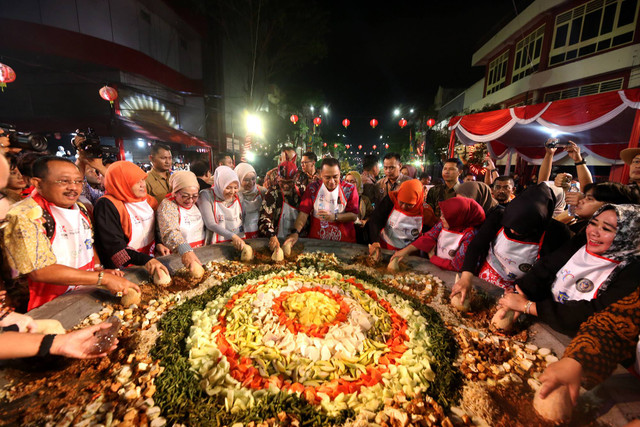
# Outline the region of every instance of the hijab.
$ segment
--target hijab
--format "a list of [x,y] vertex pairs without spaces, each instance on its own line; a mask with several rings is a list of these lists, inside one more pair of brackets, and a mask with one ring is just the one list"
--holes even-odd
[[106,172],[104,181],[105,193],[104,197],[110,200],[118,211],[122,229],[128,240],[131,236],[131,224],[129,214],[125,207],[125,203],[133,203],[145,201],[155,210],[158,204],[156,199],[148,194],[139,198],[134,195],[131,187],[142,179],[145,179],[147,175],[142,169],[133,163],[128,161],[117,161],[110,165]]
[[257,176],[256,172],[252,165],[242,162],[237,165],[235,169],[239,182],[240,187],[240,191],[243,195],[245,197],[249,199],[253,199],[259,194],[259,190],[256,182],[250,191],[245,191],[242,185],[243,180],[248,174],[252,173]]
[[485,219],[485,213],[481,205],[471,198],[461,197],[454,197],[440,202],[439,203],[442,215],[446,220],[451,231],[459,232],[469,228],[481,226]]
[[348,172],[345,176],[348,175],[352,175],[356,181],[356,188],[358,192],[359,195],[362,195],[363,189],[362,177],[361,177],[360,173],[354,170]]
[[[398,190],[389,192],[389,196],[394,205],[395,209],[409,216],[414,216],[423,215],[424,208],[423,205],[423,186],[421,182],[416,179],[406,181],[402,182]],[[414,204],[414,206],[411,210],[407,211],[404,210],[400,207],[399,202],[410,204]]]
[[[554,209],[556,205],[556,198],[551,189],[543,183],[528,187],[507,205],[503,213],[502,223],[508,236],[521,240],[538,241],[546,229],[553,215]],[[508,229],[513,229],[520,236],[513,236]]]
[[596,211],[592,217],[596,217],[606,210],[614,210],[617,218],[617,227],[616,234],[610,247],[603,253],[600,256],[616,261],[619,263],[614,270],[600,287],[600,291],[604,291],[622,269],[632,262],[640,260],[640,205],[630,204],[606,204]]
[[174,194],[184,188],[190,187],[194,187],[199,190],[199,184],[197,178],[193,172],[187,171],[176,171],[170,176],[169,183],[172,189],[172,193]]
[[220,166],[215,169],[214,176],[214,180],[213,191],[216,197],[221,200],[225,200],[224,199],[223,193],[227,186],[236,181],[240,187],[240,182],[236,173],[234,170],[227,166]]
[[483,209],[486,215],[490,210],[498,205],[498,201],[493,198],[490,187],[486,184],[482,182],[465,182],[457,186],[456,193],[466,198],[475,200]]
[[417,170],[414,166],[410,165],[404,165],[403,167],[407,168],[407,177],[408,175],[411,179],[415,179],[416,178]]

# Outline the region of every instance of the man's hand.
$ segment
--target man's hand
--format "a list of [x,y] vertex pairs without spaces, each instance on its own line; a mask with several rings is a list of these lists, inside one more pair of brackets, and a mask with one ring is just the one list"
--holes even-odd
[[53,341],[50,352],[52,354],[81,359],[102,357],[117,347],[117,339],[114,341],[113,346],[104,353],[96,354],[94,352],[99,340],[94,334],[99,331],[111,327],[110,323],[103,323],[64,334],[56,335]]
[[559,361],[548,365],[544,372],[538,379],[543,383],[540,392],[540,396],[543,400],[554,390],[562,385],[567,385],[572,402],[575,406],[579,396],[579,392],[582,375],[582,367],[580,363],[574,359],[566,357]]
[[284,244],[283,242],[283,245],[286,245],[288,242],[292,248],[296,243],[298,241],[299,235],[298,233],[293,233],[286,237]]
[[170,274],[168,270],[161,262],[154,258],[151,259],[151,260],[147,262],[144,266],[148,272],[152,277],[156,272],[158,270],[162,270],[169,276],[171,275]]
[[472,281],[473,274],[467,271],[464,272],[462,272],[461,276],[457,282],[453,285],[450,297],[452,298],[455,294],[460,294],[460,304],[464,303],[468,294],[471,290],[472,286],[471,280]]
[[491,169],[496,169],[495,163],[493,161],[489,153],[487,153],[484,160],[487,162],[487,169],[493,170]]
[[19,332],[37,332],[37,326],[34,320],[30,316],[14,312],[10,312],[0,323],[0,327],[4,327],[12,325],[17,325]]
[[233,235],[231,241],[236,250],[241,251],[244,247],[245,244],[244,240],[237,235]]
[[567,192],[565,195],[565,200],[566,204],[574,206],[577,206],[578,202],[583,198],[584,198],[584,194],[581,192]]
[[581,156],[581,151],[579,146],[572,141],[568,141],[567,145],[565,148],[565,150],[570,158],[575,162],[579,162],[583,160]]
[[160,243],[157,243],[155,249],[156,256],[163,256],[171,254],[171,251],[164,245]]
[[191,265],[195,263],[201,265],[203,264],[195,254],[194,251],[189,251],[182,255],[181,259],[183,264],[185,267],[190,268]]
[[269,242],[268,246],[271,252],[275,251],[276,249],[280,247],[280,244],[277,236],[272,236],[269,241]]
[[316,214],[317,218],[318,218],[323,221],[330,221],[334,220],[335,215],[330,212],[327,210],[318,210]]
[[[545,148],[546,154],[549,154],[553,156],[557,150],[557,147],[547,147],[545,143]],[[547,140],[547,144],[548,143],[553,140],[554,140],[554,138],[550,138]]]
[[[110,291],[114,294],[121,292],[126,295],[127,289],[132,288],[136,289],[140,294],[141,291],[138,285],[122,277],[116,275],[110,274],[105,274],[103,278],[102,284]],[[163,265],[156,260],[152,260],[161,265]],[[147,263],[146,267],[150,263]]]

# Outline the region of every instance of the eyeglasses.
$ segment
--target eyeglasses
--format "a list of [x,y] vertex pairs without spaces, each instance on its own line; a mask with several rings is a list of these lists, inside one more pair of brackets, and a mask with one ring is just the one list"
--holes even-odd
[[181,192],[176,193],[182,198],[186,200],[196,200],[199,198],[199,194],[198,193],[190,195],[189,194],[185,194]]
[[59,180],[51,181],[61,187],[67,187],[72,185],[76,186],[80,186],[84,184],[84,180],[77,180],[61,179],[63,180]]

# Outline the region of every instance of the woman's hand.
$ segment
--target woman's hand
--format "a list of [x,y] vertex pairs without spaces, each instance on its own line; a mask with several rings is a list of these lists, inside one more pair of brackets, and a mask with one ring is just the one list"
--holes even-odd
[[381,257],[381,248],[380,243],[376,242],[372,244],[369,244],[368,249],[369,247],[369,255],[372,259],[373,261],[378,262],[380,261]]
[[126,290],[130,288],[137,290],[137,292],[142,293],[138,285],[124,278],[117,275],[111,274],[105,274],[103,278],[102,284],[111,292],[116,295],[119,293],[126,294]]
[[286,245],[288,242],[292,248],[296,243],[298,241],[299,235],[298,233],[293,233],[288,236],[283,244],[284,245]]
[[155,249],[156,256],[162,256],[169,255],[171,252],[166,246],[160,243],[157,243]]
[[516,286],[516,292],[512,292],[506,291],[502,297],[498,302],[501,307],[507,308],[512,310],[517,313],[524,312],[526,306],[529,301],[526,296],[518,286]]
[[268,246],[271,252],[275,251],[276,249],[280,247],[280,244],[277,236],[272,236],[269,241],[269,242]]
[[14,312],[10,312],[0,323],[0,327],[4,327],[12,325],[17,325],[19,332],[37,332],[37,326],[33,318],[27,315],[22,314]]
[[194,251],[189,251],[182,255],[181,259],[184,266],[188,268],[193,264],[197,264],[202,265],[202,263],[199,259],[195,254]]
[[231,241],[234,247],[239,251],[241,251],[244,247],[245,243],[244,240],[237,235],[233,235]]
[[147,262],[144,266],[148,272],[152,277],[156,272],[158,270],[162,270],[169,276],[171,275],[170,274],[168,270],[161,262],[154,258],[151,259],[151,260]]
[[543,383],[540,391],[540,395],[542,399],[546,398],[553,390],[563,385],[568,387],[570,396],[573,404],[577,403],[582,375],[582,367],[580,363],[574,359],[566,357],[559,361],[548,365],[544,372],[538,379]]
[[105,268],[104,273],[114,275],[120,277],[124,277],[124,272],[119,269],[106,269]]
[[450,297],[453,298],[456,294],[460,294],[460,304],[464,303],[468,294],[472,288],[472,280],[473,274],[467,271],[463,271],[458,281],[453,285]]
[[81,359],[102,357],[117,347],[118,340],[115,339],[112,347],[103,353],[95,354],[94,351],[100,339],[94,335],[98,331],[112,327],[108,322],[96,325],[64,334],[56,335],[53,341],[50,352],[52,354]]

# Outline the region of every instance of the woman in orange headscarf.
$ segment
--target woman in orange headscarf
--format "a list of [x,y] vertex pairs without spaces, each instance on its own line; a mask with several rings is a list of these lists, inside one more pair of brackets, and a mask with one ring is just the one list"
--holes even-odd
[[419,180],[413,179],[402,183],[397,191],[390,192],[375,208],[367,224],[369,239],[372,243],[370,250],[373,251],[381,248],[397,250],[405,247],[414,241],[422,233],[424,221],[423,193],[423,186]]
[[155,243],[155,210],[158,202],[152,197],[147,195],[145,181],[147,174],[135,164],[127,161],[118,161],[108,167],[105,177],[105,195],[98,200],[94,208],[94,215],[96,248],[104,265],[108,268],[119,268],[131,265],[144,265],[151,275],[158,269],[162,269],[168,274],[167,268],[154,258],[152,254],[165,255],[171,253],[164,245]]
[[475,200],[462,197],[455,197],[438,203],[442,213],[441,220],[433,228],[410,244],[395,253],[392,258],[403,257],[419,250],[428,253],[435,249],[435,253],[429,257],[432,264],[447,270],[460,271],[463,263],[467,247],[477,232],[477,228],[484,222],[485,218],[484,210]]

